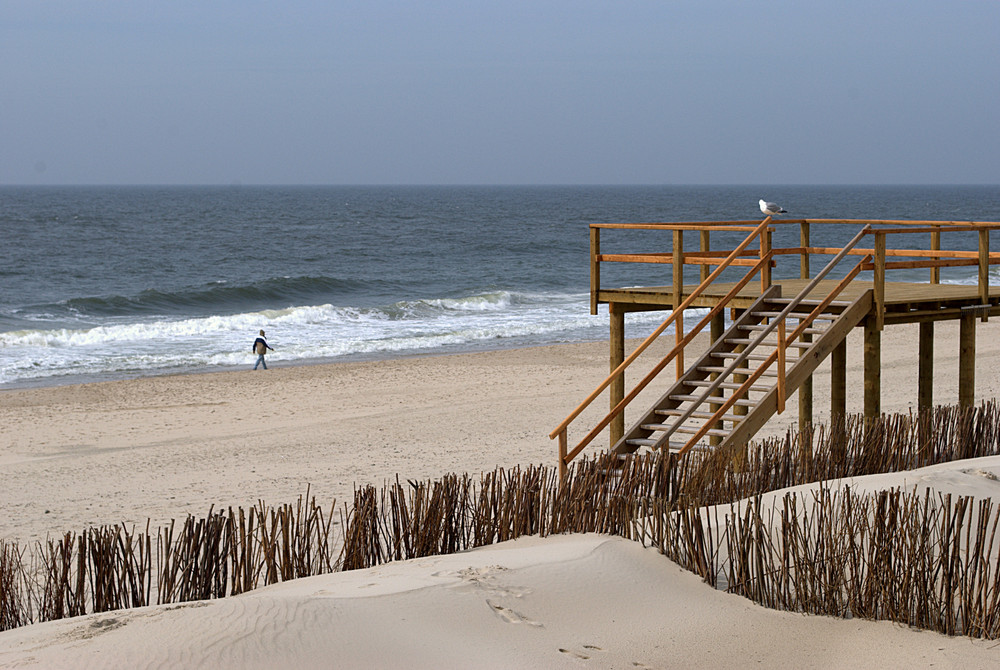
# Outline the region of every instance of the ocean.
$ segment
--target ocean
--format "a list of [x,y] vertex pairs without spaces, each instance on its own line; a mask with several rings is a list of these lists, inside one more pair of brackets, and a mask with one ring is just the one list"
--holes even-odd
[[[497,349],[606,339],[608,319],[589,314],[588,223],[759,220],[758,198],[776,201],[790,211],[785,217],[1000,221],[1000,186],[877,187],[813,186],[564,186],[451,186],[6,187],[0,189],[0,389],[167,374],[251,368],[255,359],[250,346],[261,328],[276,351],[267,358],[271,366]],[[670,283],[670,266],[609,267],[604,285]],[[627,234],[605,237],[606,250],[668,251],[670,239]],[[628,336],[644,336],[664,318],[663,312],[629,315]],[[842,244],[856,232],[850,225],[823,231],[823,244]],[[945,272],[945,281],[975,282],[974,267]]]

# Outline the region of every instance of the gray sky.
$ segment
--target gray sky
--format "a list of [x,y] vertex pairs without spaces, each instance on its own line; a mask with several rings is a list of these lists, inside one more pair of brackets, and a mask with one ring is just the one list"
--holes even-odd
[[464,0],[370,0],[276,1],[2,0],[0,7],[0,184],[587,184],[1000,183],[1000,0],[789,2],[510,0],[489,3]]

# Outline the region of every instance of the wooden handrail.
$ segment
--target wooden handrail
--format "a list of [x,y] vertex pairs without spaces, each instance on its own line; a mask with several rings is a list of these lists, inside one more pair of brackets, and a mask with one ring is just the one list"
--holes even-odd
[[651,370],[566,456],[567,462],[573,460],[604,428],[634,400],[663,369],[702,331],[707,324],[728,306],[732,300],[751,280],[765,263],[770,261],[770,257],[759,260],[757,265],[740,280],[730,290],[675,347],[654,366]]
[[[779,351],[784,350],[799,337],[802,333],[829,305],[856,276],[862,269],[867,257],[853,268],[812,312],[804,319],[800,320],[799,325],[787,339],[779,340],[779,345],[759,367],[730,396],[703,425],[701,429],[679,450],[678,455],[684,455],[705,435],[712,425],[716,424],[733,405],[739,399],[745,395],[756,381],[779,356]],[[779,388],[778,407],[783,407],[784,399]],[[746,348],[746,353],[764,338],[759,338]],[[797,298],[801,300],[811,289],[804,289]],[[786,320],[783,316],[775,317],[783,325]],[[721,373],[717,379],[721,379],[725,373]],[[673,425],[680,425],[680,420]]]
[[769,215],[754,230],[730,255],[706,280],[699,285],[691,295],[672,311],[670,315],[637,347],[635,351],[610,373],[600,385],[549,434],[550,439],[554,439],[558,434],[566,429],[612,382],[616,378],[672,324],[678,313],[690,306],[694,301],[728,266],[730,258],[735,259],[749,244],[754,237],[761,234],[767,227],[771,220]]
[[[672,424],[660,439],[667,442],[677,428],[690,418],[698,405],[706,401],[730,375],[744,363],[752,351],[786,318],[830,271],[846,256],[848,251],[855,246],[871,230],[871,226],[866,226],[810,281],[789,304],[760,331],[750,344],[745,347],[716,379],[701,391],[698,402],[692,402],[689,406]],[[696,439],[688,442],[688,447],[702,437],[711,425],[717,422],[714,418],[703,426]],[[735,399],[726,406],[731,407]]]

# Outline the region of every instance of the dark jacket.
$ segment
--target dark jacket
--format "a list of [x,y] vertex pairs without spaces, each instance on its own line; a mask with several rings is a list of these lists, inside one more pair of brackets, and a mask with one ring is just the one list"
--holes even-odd
[[259,354],[263,355],[267,349],[275,350],[269,346],[263,338],[258,337],[255,341],[252,349],[253,353]]

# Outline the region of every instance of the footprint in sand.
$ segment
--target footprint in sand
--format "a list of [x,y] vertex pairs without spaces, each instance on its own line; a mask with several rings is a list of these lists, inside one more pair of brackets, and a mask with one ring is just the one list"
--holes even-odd
[[[589,660],[590,656],[586,654],[588,653],[575,651],[570,649],[560,648],[559,652],[584,660]],[[601,652],[606,651],[602,648],[595,645],[582,645],[584,649],[590,652]]]
[[486,602],[498,617],[504,622],[512,624],[525,624],[536,627],[543,627],[542,623],[534,621],[513,610],[497,604],[487,599]]

